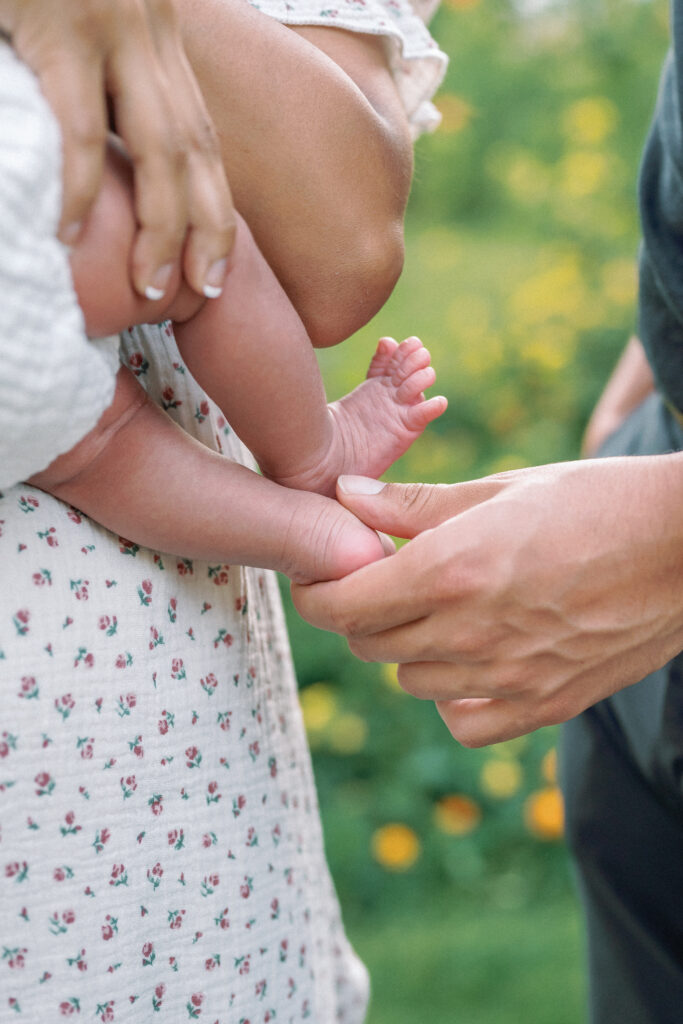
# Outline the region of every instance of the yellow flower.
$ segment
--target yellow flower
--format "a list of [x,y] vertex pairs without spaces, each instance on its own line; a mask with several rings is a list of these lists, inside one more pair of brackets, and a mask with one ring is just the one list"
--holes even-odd
[[576,335],[564,324],[553,324],[542,328],[536,333],[530,334],[519,346],[519,356],[523,361],[554,373],[570,364],[575,356],[577,344]]
[[459,96],[452,94],[442,94],[437,101],[437,107],[442,117],[440,132],[447,134],[456,134],[466,127],[470,122],[473,111],[472,106]]
[[405,871],[412,867],[420,856],[421,848],[420,840],[414,830],[402,823],[391,823],[377,829],[372,836],[371,846],[373,855],[379,864],[388,870],[400,872]]
[[556,748],[551,748],[544,756],[541,763],[541,772],[543,777],[550,785],[557,785],[557,752]]
[[405,694],[398,682],[397,674],[398,664],[383,663],[380,667],[381,676],[384,682],[392,689],[400,693]]
[[616,107],[607,97],[587,97],[572,104],[565,112],[563,119],[563,126],[566,133],[572,141],[579,145],[596,145],[604,141],[609,134],[613,132],[617,124],[619,115]]
[[449,305],[446,311],[446,322],[459,339],[465,339],[469,342],[483,340],[490,335],[490,306],[486,299],[475,293],[459,293]]
[[568,154],[561,163],[560,167],[562,174],[560,185],[562,192],[573,199],[584,198],[595,193],[609,178],[609,164],[605,155],[599,152],[583,150],[578,150]]
[[525,751],[529,744],[529,738],[527,734],[494,744],[491,748],[492,752],[499,757],[504,757],[516,758]]
[[333,687],[323,681],[313,684],[302,691],[300,695],[300,701],[305,725],[308,732],[319,732],[325,729],[335,714],[337,707],[337,702]]
[[348,712],[338,716],[333,723],[328,733],[328,743],[330,748],[338,753],[346,755],[356,753],[362,749],[367,738],[368,728],[366,720],[356,713]]
[[562,837],[564,829],[564,808],[562,796],[558,787],[552,785],[531,793],[524,804],[524,816],[527,827],[534,835],[543,840],[556,840]]
[[442,798],[434,807],[434,818],[436,826],[442,831],[450,835],[464,835],[474,830],[480,822],[482,815],[479,805],[469,797],[461,794],[451,794]]
[[554,318],[562,318],[573,321],[587,300],[586,289],[577,254],[571,250],[555,260],[553,264],[531,276],[521,283],[513,293],[510,302],[510,312],[513,322],[529,326],[542,324]]
[[495,146],[487,162],[491,174],[503,182],[513,197],[522,203],[533,204],[542,202],[548,198],[551,186],[551,170],[532,154],[521,148],[498,150]]
[[636,265],[633,259],[617,259],[605,264],[602,275],[604,292],[609,301],[616,305],[627,307],[634,306],[637,288],[637,280]]
[[522,781],[522,770],[518,761],[514,759],[493,758],[486,761],[482,768],[480,779],[482,789],[489,795],[498,799],[506,799],[512,797],[520,788]]

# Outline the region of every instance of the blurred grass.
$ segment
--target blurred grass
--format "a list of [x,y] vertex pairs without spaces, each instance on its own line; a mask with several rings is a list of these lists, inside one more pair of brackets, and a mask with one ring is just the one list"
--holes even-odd
[[487,909],[434,899],[419,915],[408,918],[401,914],[380,925],[355,923],[348,928],[358,954],[372,967],[372,1002],[366,1024],[442,1024],[452,1021],[474,1024],[573,1024],[582,1017],[583,980],[580,968],[580,930],[575,906],[567,899],[528,910]]
[[[330,398],[350,390],[361,379],[379,336],[419,334],[432,352],[440,392],[449,396],[449,410],[385,476],[394,480],[456,481],[514,467],[575,458],[589,413],[635,322],[638,158],[656,96],[659,68],[667,46],[667,2],[657,0],[445,0],[431,28],[452,61],[437,102],[443,114],[442,128],[417,144],[415,181],[406,224],[406,268],[392,298],[372,323],[343,345],[319,354]],[[393,668],[357,663],[339,638],[311,630],[287,609],[321,805],[329,859],[352,937],[374,976],[375,996],[369,1024],[463,1021],[467,1024],[567,1024],[583,1019],[578,928],[562,834],[562,810],[553,773],[554,729],[487,750],[466,751],[452,741],[432,706],[414,701],[397,688]]]

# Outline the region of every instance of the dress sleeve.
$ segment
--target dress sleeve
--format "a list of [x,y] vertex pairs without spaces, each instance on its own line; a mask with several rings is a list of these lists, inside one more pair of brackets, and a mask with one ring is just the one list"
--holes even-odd
[[438,5],[438,0],[331,0],[327,5],[324,0],[250,0],[251,5],[286,25],[317,25],[382,36],[386,40],[389,65],[406,112],[414,137],[438,127],[441,116],[430,101],[445,76],[448,60],[428,31],[426,24]]
[[8,44],[0,40],[0,488],[7,488],[41,470],[85,436],[112,402],[118,365],[118,338],[89,341],[71,280],[67,249],[55,238],[61,205],[61,150],[58,126],[32,74],[18,59]]

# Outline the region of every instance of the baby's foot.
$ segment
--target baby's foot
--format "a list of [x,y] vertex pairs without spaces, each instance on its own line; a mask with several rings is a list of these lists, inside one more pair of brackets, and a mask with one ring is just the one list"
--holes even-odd
[[411,337],[399,344],[391,338],[381,338],[365,379],[353,392],[329,406],[333,429],[330,442],[315,465],[297,476],[280,481],[288,486],[317,491],[321,494],[334,495],[337,476],[345,473],[378,477],[409,448],[430,422],[445,412],[447,401],[443,395],[426,399],[423,392],[434,383],[436,374],[430,364],[430,354],[417,337]]

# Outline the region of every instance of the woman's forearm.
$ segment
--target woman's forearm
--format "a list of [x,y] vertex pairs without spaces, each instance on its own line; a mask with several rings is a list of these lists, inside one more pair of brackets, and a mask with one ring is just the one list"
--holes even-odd
[[186,46],[219,134],[228,179],[239,209],[304,322],[314,344],[322,346],[341,341],[368,320],[387,299],[400,272],[403,256],[402,221],[412,173],[412,152],[405,115],[386,64],[381,39],[327,28],[289,29],[241,0],[183,0],[181,8]]

